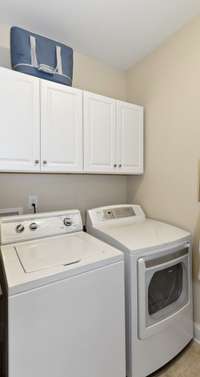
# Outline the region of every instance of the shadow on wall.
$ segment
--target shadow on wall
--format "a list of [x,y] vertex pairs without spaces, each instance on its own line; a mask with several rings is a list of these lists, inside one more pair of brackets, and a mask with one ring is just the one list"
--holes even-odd
[[199,242],[200,236],[200,216],[199,214],[194,231],[193,238],[193,284],[194,292],[193,290],[194,300],[194,317],[196,322],[200,317],[200,305],[199,307],[200,301],[200,297],[199,293],[200,285],[199,277],[200,261],[199,247],[200,241]]
[[200,236],[199,238],[200,232],[200,215],[199,215],[194,232],[193,245],[193,254],[194,252],[193,259],[193,274],[195,279],[198,280],[199,264],[200,263],[199,258],[199,242]]
[[0,66],[7,67],[5,68],[10,68],[10,53],[9,49],[2,47],[0,47]]
[[[200,215],[199,213],[196,222],[196,224],[194,229],[193,242],[193,275],[195,280],[199,281],[199,276],[198,278],[200,267]],[[197,171],[198,179],[198,202],[200,202],[200,161],[198,161],[198,173]]]
[[144,175],[141,175],[137,176],[132,176],[128,177],[128,204],[130,201],[130,203],[142,205],[143,204],[136,201],[137,202],[134,202],[134,198],[136,197],[139,190],[143,183],[144,179]]

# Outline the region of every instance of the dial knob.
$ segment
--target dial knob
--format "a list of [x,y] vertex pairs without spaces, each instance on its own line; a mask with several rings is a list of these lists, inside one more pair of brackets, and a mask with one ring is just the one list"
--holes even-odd
[[16,227],[16,232],[18,233],[22,233],[24,230],[25,229],[23,225],[22,224],[18,224]]
[[64,218],[64,220],[63,221],[65,226],[71,226],[72,224],[72,220],[69,218]]
[[34,223],[31,223],[29,227],[31,231],[32,230],[33,231],[37,229],[38,227],[37,223],[33,222]]

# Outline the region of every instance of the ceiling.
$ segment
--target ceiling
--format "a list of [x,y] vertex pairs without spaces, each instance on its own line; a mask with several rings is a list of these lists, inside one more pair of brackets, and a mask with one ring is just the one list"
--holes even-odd
[[92,56],[115,67],[122,69],[126,69],[142,58],[158,46],[171,34],[177,30],[194,16],[200,13],[200,0],[58,0],[54,1],[42,0],[1,0],[0,5],[0,23],[25,27],[34,32],[39,33],[66,43],[78,51],[86,55]]

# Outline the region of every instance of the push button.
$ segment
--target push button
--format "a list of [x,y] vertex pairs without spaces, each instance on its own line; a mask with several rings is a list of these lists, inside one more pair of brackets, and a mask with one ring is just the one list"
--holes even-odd
[[72,219],[70,218],[64,218],[63,222],[65,226],[71,226],[72,224]]

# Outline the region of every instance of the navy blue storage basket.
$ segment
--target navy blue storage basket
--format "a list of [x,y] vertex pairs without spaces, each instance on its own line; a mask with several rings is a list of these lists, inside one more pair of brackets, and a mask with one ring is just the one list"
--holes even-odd
[[73,50],[61,43],[51,40],[47,38],[27,31],[18,27],[11,27],[11,63],[14,70],[39,77],[39,78],[48,80],[71,86],[72,85],[73,71]]

